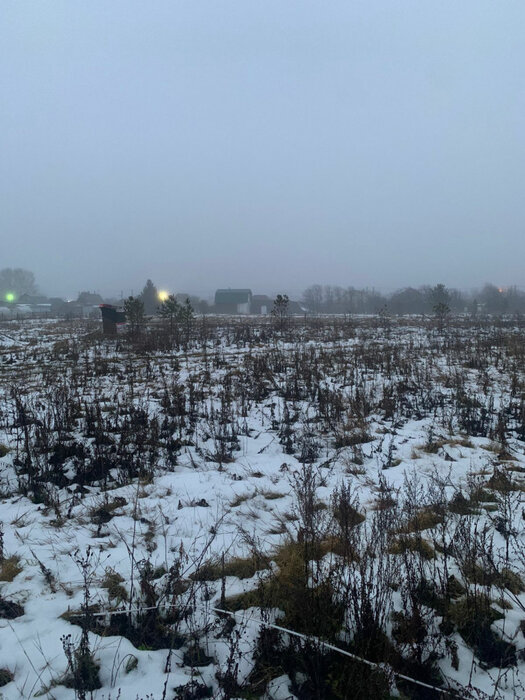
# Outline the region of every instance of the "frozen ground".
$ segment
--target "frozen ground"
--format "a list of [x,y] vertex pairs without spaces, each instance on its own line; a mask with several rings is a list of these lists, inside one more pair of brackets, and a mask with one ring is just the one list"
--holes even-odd
[[[5,323],[0,330],[0,450],[2,553],[0,581],[0,670],[3,698],[200,698],[196,683],[213,697],[313,698],[311,687],[292,663],[268,670],[266,682],[254,681],[254,651],[262,620],[312,634],[292,612],[242,593],[270,588],[273,576],[279,584],[289,543],[318,552],[308,563],[308,586],[315,592],[329,579],[333,598],[349,605],[367,575],[371,600],[399,662],[394,670],[414,678],[422,667],[438,669],[419,678],[426,683],[456,689],[460,697],[524,698],[525,555],[522,485],[525,462],[523,331],[517,322],[460,322],[440,331],[427,322],[338,321],[278,331],[254,321],[196,323],[186,338],[137,341],[100,339],[96,327],[61,323]],[[346,609],[339,629],[328,634],[322,624],[314,635],[363,657],[369,653],[353,639],[362,618]],[[335,495],[347,487],[353,508],[367,517],[347,535],[353,554],[345,554]],[[74,674],[82,644],[87,644],[101,688],[84,688]],[[413,598],[423,581],[436,586],[440,604]],[[461,591],[444,603],[440,597],[452,575]],[[401,687],[407,697],[440,697],[421,690],[409,683]],[[324,687],[325,697],[353,697],[349,689]],[[212,608],[237,610],[235,627]],[[417,633],[400,619],[399,612],[421,620]],[[370,543],[376,535],[385,542],[369,558]],[[395,676],[390,676],[392,696],[400,693]],[[486,622],[479,632],[472,615]],[[418,575],[412,589],[406,579]]]

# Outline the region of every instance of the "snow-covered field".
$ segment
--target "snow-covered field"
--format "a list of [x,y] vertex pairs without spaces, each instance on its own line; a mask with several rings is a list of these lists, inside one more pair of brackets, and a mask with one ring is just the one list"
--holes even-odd
[[[294,320],[282,331],[266,320],[200,319],[173,338],[157,328],[138,339],[102,339],[96,322],[4,322],[0,328],[0,680],[2,698],[266,698],[441,697],[431,686],[446,689],[449,697],[525,698],[525,514],[522,504],[525,468],[525,332],[519,319],[453,319],[441,330],[430,320],[350,319]],[[273,624],[306,636],[300,638],[274,628]]]

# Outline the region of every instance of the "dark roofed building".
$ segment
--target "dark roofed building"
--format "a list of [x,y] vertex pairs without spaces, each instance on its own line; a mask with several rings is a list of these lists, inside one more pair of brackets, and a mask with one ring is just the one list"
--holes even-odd
[[292,316],[304,315],[309,313],[309,309],[300,302],[291,300],[290,299],[288,307],[288,314]]
[[252,299],[251,308],[251,314],[258,314],[265,315],[270,314],[273,308],[274,299],[266,295],[253,295]]
[[215,312],[225,314],[249,314],[251,311],[252,293],[250,289],[218,289],[215,294]]

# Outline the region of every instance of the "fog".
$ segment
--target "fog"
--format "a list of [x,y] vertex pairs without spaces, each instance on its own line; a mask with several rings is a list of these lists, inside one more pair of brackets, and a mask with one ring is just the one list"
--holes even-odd
[[399,286],[442,283],[464,288],[485,283],[524,285],[525,227],[524,171],[525,57],[523,1],[476,0],[428,2],[268,0],[205,2],[197,0],[71,2],[3,0],[0,6],[0,265],[32,269],[43,292],[66,295],[88,288],[112,295],[141,290],[147,277],[169,289],[204,295],[218,287],[246,286],[261,292],[283,290],[295,295],[312,283],[368,286],[388,291]]

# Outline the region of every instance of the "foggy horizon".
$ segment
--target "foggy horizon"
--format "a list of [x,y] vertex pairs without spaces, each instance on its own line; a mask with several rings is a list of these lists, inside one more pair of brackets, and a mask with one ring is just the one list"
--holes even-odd
[[[156,280],[149,277],[132,287],[125,287],[119,290],[108,287],[95,287],[87,285],[81,288],[71,289],[65,294],[55,294],[44,288],[35,280],[38,295],[46,296],[52,298],[62,298],[68,301],[75,301],[78,295],[85,292],[98,294],[105,299],[123,300],[131,296],[140,296],[147,281],[151,280],[158,291],[176,295],[187,295],[212,303],[217,289],[249,289],[255,295],[266,295],[273,298],[278,294],[286,294],[291,300],[303,300],[305,290],[318,285],[323,289],[332,288],[348,289],[353,288],[357,291],[373,291],[387,298],[398,292],[409,289],[430,289],[442,283],[438,280],[418,285],[408,284],[402,284],[397,287],[382,287],[372,284],[359,287],[351,284],[341,285],[328,283],[320,285],[317,281],[300,288],[282,287],[252,287],[243,283],[237,286],[229,285],[222,285],[212,288],[184,288],[168,284],[158,284]],[[505,291],[515,289],[522,294],[525,290],[525,285],[505,284],[499,284],[493,280],[486,280],[482,284],[468,287],[460,286],[445,285],[447,290],[461,293],[467,298],[476,297],[486,286],[495,287]]]
[[287,292],[296,298],[312,284],[376,288],[380,292],[439,283],[466,291],[492,284],[524,287],[525,215],[522,188],[525,154],[523,130],[525,45],[522,41],[525,7],[518,1],[497,4],[486,1],[387,4],[382,2],[201,3],[116,1],[111,3],[25,2],[5,1],[0,9],[0,82],[4,99],[0,115],[0,213],[1,267],[23,267],[34,272],[39,289],[50,296],[72,296],[83,290],[98,290],[105,297],[139,293],[149,277],[159,287],[209,298],[217,287],[248,287],[255,293]]

